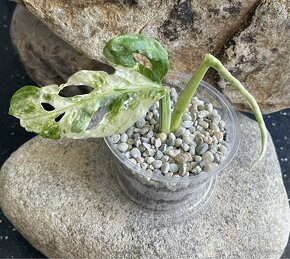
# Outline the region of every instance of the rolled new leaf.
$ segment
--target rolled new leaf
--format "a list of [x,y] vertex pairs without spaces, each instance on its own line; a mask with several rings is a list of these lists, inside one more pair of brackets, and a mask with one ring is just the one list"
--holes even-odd
[[[109,41],[104,48],[103,52],[106,58],[114,65],[126,67],[129,67],[139,72],[148,78],[158,83],[160,83],[168,72],[169,66],[168,55],[166,50],[162,46],[159,42],[152,38],[141,35],[124,35],[113,38]],[[142,64],[136,62],[133,55],[134,53],[138,53],[144,55],[150,62],[152,66],[152,69],[148,68]]]
[[[33,86],[27,86],[22,88],[15,93],[11,100],[9,112],[12,115],[20,119],[20,123],[28,131],[34,132],[46,138],[59,139],[64,137],[71,138],[105,137],[117,133],[123,132],[139,119],[141,116],[145,115],[149,108],[153,104],[165,95],[166,89],[148,79],[136,71],[132,71],[125,68],[118,68],[114,74],[110,75],[102,71],[80,71],[72,75],[65,84],[59,86],[55,85],[49,85],[41,88]],[[87,94],[70,97],[64,97],[59,95],[60,91],[66,87],[72,85],[83,85],[90,86],[93,90]],[[43,104],[49,105],[52,110],[46,110]],[[104,114],[94,122],[100,112]]]

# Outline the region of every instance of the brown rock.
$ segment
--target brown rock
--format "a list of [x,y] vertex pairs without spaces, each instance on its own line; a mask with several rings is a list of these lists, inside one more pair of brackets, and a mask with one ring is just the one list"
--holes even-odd
[[[237,77],[241,80],[254,95],[258,101],[260,106],[264,112],[270,112],[282,109],[290,106],[290,46],[289,42],[290,34],[290,12],[289,1],[284,0],[282,1],[265,1],[258,6],[254,15],[250,21],[247,27],[233,38],[230,45],[225,51],[222,61],[233,73]],[[249,109],[247,104],[243,98],[225,81],[222,80],[218,82],[222,90],[238,108],[245,110]]]
[[115,0],[109,1],[100,0],[90,1],[71,1],[53,0],[49,1],[41,0],[22,0],[23,4],[52,30],[62,38],[76,48],[81,50],[89,56],[97,60],[103,60],[102,50],[106,42],[114,36],[126,33],[139,33],[149,35],[154,37],[164,44],[169,51],[172,69],[176,70],[189,72],[196,68],[202,58],[207,52],[216,53],[228,38],[247,18],[249,14],[259,0],[240,1],[236,0],[231,1],[225,0],[190,1],[188,0],[172,1],[174,0],[162,1],[151,0],[145,1],[119,1]]
[[71,46],[56,35],[50,30],[40,21],[28,11],[25,7],[18,5],[15,10],[11,26],[11,36],[13,43],[17,49],[29,75],[36,83],[40,85],[56,83],[61,83],[69,77],[72,74],[77,71],[83,69],[102,69],[105,67],[100,63],[75,50]]

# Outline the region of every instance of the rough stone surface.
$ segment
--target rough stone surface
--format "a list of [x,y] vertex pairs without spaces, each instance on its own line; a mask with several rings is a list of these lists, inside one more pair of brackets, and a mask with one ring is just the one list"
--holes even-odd
[[20,55],[21,59],[25,66],[26,70],[29,75],[37,84],[42,85],[51,84],[55,83],[59,84],[65,81],[70,75],[79,70],[84,69],[102,69],[106,66],[96,61],[77,51],[47,28],[43,23],[29,12],[26,8],[18,4],[14,12],[11,27],[11,36],[13,43]]
[[[290,10],[289,1],[284,0],[280,1],[263,1],[257,8],[247,27],[242,31],[233,37],[230,45],[223,54],[222,61],[241,81],[246,83],[247,87],[256,97],[262,110],[267,112],[277,110],[283,108],[290,107],[290,93],[289,89],[290,83],[290,46],[289,42],[290,34]],[[218,83],[222,90],[231,100],[237,107],[244,110],[248,109],[248,105],[229,84],[222,80]]]
[[49,257],[66,258],[211,258],[235,257],[240,258],[279,258],[286,246],[290,227],[289,207],[274,146],[270,137],[266,159],[253,171],[249,173],[249,167],[259,148],[259,131],[256,123],[244,117],[240,117],[242,129],[241,145],[236,157],[220,177],[218,187],[208,209],[201,215],[191,218],[185,212],[184,217],[175,223],[166,224],[168,217],[174,218],[174,212],[157,214],[160,220],[157,225],[153,219],[156,213],[136,205],[125,196],[110,173],[111,163],[110,155],[102,140],[65,140],[58,142],[42,139],[37,137],[29,141],[17,150],[3,165],[0,176],[0,204],[5,214],[22,234],[38,249]]
[[102,49],[107,41],[114,36],[125,33],[140,33],[152,36],[159,39],[167,48],[169,52],[173,68],[180,70],[189,69],[198,65],[200,60],[205,53],[219,49],[231,33],[244,21],[259,0],[240,1],[236,0],[230,1],[226,0],[191,1],[187,0],[177,1],[170,0],[166,1],[148,0],[150,1],[121,1],[117,0],[109,1],[100,0],[90,1],[70,1],[54,0],[50,1],[40,0],[22,0],[21,2],[34,14],[42,20],[49,28],[76,48],[80,49],[91,57],[99,60],[102,56]]
[[[212,0],[208,1],[158,1],[154,0],[146,1],[68,1],[55,0],[51,1],[37,0],[22,0],[21,2],[35,15],[54,32],[80,52],[93,59],[104,62],[102,50],[107,40],[121,33],[139,33],[153,36],[164,44],[168,50],[173,70],[191,73],[200,63],[203,56],[209,52],[219,57],[226,65],[251,91],[258,100],[263,112],[267,113],[290,107],[290,98],[288,89],[290,80],[289,72],[290,68],[290,47],[287,43],[290,36],[289,18],[290,10],[287,0],[277,1],[266,0],[232,1],[224,0],[216,1]],[[207,78],[223,91],[239,109],[249,110],[247,103],[230,87],[218,78],[214,73]],[[59,39],[55,43],[50,37],[45,37],[45,41],[36,34],[30,39],[30,29],[26,26],[27,20],[19,16],[15,18],[22,22],[18,26],[22,28],[17,30],[31,44],[50,45],[51,50],[56,45],[61,48]],[[45,57],[39,61],[43,67],[48,66],[50,72],[54,70],[53,58],[45,54],[40,55]],[[66,55],[71,58],[83,54],[73,53],[71,48],[68,53],[59,54],[64,61]],[[34,59],[21,58],[27,62],[26,66],[35,68]],[[31,51],[29,46],[19,51],[21,56],[26,54],[21,54]],[[79,67],[86,67],[86,62],[80,62]],[[70,73],[71,68],[69,62],[65,62]],[[29,74],[33,74],[41,73],[34,70]],[[15,35],[16,46],[20,44]],[[66,71],[63,66],[60,72]],[[50,61],[47,65],[45,59]],[[90,58],[87,62],[91,62]]]

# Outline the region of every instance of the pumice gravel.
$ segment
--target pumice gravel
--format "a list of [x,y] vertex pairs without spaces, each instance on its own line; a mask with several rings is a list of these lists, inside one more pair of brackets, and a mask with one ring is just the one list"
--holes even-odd
[[[191,175],[196,175],[212,170],[219,165],[225,156],[227,150],[225,122],[221,118],[221,117],[211,103],[207,103],[195,96],[192,99],[183,116],[181,126],[177,129],[175,133],[158,133],[159,109],[159,104],[158,102],[151,107],[146,115],[140,119],[124,133],[120,134],[115,134],[110,137],[112,141],[119,151],[123,154],[135,165],[153,174],[174,177],[187,177]],[[177,99],[177,91],[173,88],[170,93],[171,97],[171,106],[173,106]]]

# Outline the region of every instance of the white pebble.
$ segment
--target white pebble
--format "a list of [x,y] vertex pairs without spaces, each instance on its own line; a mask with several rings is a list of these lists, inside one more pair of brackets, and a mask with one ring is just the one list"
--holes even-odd
[[145,157],[145,162],[150,165],[151,164],[155,161],[155,158],[151,157],[147,157],[146,159]]
[[227,149],[224,145],[220,145],[219,147],[219,151],[223,153],[224,155],[227,151]]
[[217,139],[218,141],[222,141],[223,139],[223,133],[221,132],[215,132],[214,135]]
[[155,158],[159,160],[160,159],[163,157],[163,152],[162,152],[159,150],[157,150],[155,156]]
[[136,126],[141,129],[142,128],[145,126],[146,122],[144,119],[145,118],[143,118],[139,119],[136,123]]
[[180,127],[176,130],[175,135],[176,137],[180,137],[181,136],[185,133],[186,129],[184,127]]
[[156,137],[160,139],[163,144],[165,142],[167,138],[167,134],[162,132],[163,133],[160,133],[156,134]]
[[155,169],[159,169],[162,165],[162,161],[160,160],[155,160],[152,164]]
[[181,164],[179,168],[179,173],[178,171],[179,175],[184,176],[187,170],[187,165],[188,164],[184,163],[182,164]]
[[145,148],[146,149],[148,150],[151,149],[151,145],[147,143],[145,143],[142,144]]
[[122,133],[120,139],[122,140],[120,141],[124,143],[128,141],[128,135],[126,133]]
[[193,139],[193,138],[190,134],[189,136],[185,136],[182,138],[182,142],[186,144],[188,144],[192,143]]
[[168,138],[168,139],[172,139],[175,140],[176,138],[175,134],[173,133],[169,133]]
[[166,162],[161,166],[161,172],[164,173],[168,173],[169,169],[169,164],[170,163]]
[[118,143],[118,142],[120,139],[120,135],[119,134],[115,134],[110,137],[112,141],[114,144]]
[[164,155],[161,159],[162,162],[164,163],[168,161],[169,161],[169,156],[168,155]]
[[137,163],[141,164],[144,163],[144,158],[142,157],[136,157],[135,159]]
[[192,118],[190,114],[186,113],[184,113],[183,116],[183,121],[192,121]]
[[157,148],[158,148],[162,145],[161,140],[160,138],[156,138],[154,142],[154,146]]
[[179,166],[177,164],[173,163],[172,162],[169,166],[169,171],[173,173],[174,173],[178,172],[179,168]]
[[206,129],[210,126],[209,125],[206,121],[202,121],[202,120],[198,122],[198,125]]
[[198,162],[202,161],[202,157],[197,155],[195,157],[195,161]]
[[141,166],[142,169],[146,170],[148,168],[148,164],[146,163],[142,163]]
[[141,135],[144,135],[149,132],[150,128],[151,127],[145,126],[147,127],[143,127],[140,132]]
[[182,139],[181,138],[177,138],[175,141],[175,145],[174,143],[175,147],[180,147],[182,144]]
[[137,158],[137,157],[141,157],[141,153],[139,149],[137,148],[133,148],[131,151],[131,153],[132,157]]
[[190,146],[184,143],[181,145],[181,146],[184,151],[187,152],[190,148]]
[[213,109],[213,107],[212,103],[209,103],[205,105],[206,110],[210,113],[212,113]]
[[176,149],[171,149],[173,150],[169,150],[167,153],[169,156],[174,157],[181,153],[181,151]]
[[185,128],[189,128],[194,125],[192,124],[195,122],[191,121],[183,121],[182,124],[183,127]]
[[132,138],[132,137],[134,133],[134,129],[135,128],[131,127],[127,130],[127,133],[128,137]]
[[171,98],[173,102],[176,102],[178,97],[178,95],[175,88],[171,88],[170,93]]
[[208,117],[209,116],[209,112],[205,110],[200,110],[197,114],[198,117],[201,118]]
[[214,156],[213,155],[210,151],[206,151],[202,156],[203,160],[207,162],[212,162],[214,160]]
[[128,144],[126,143],[120,143],[120,145],[119,143],[117,147],[118,149],[118,150],[122,152],[126,152],[128,149]]
[[196,155],[195,154],[195,146],[193,145],[190,146],[190,151],[189,151],[192,156]]
[[218,126],[216,125],[218,124],[212,123],[210,125],[210,129],[214,131],[215,132],[219,132],[220,130]]
[[214,162],[209,163],[205,164],[205,165],[203,169],[206,173],[207,172],[211,170],[212,170],[218,166],[218,164]]

